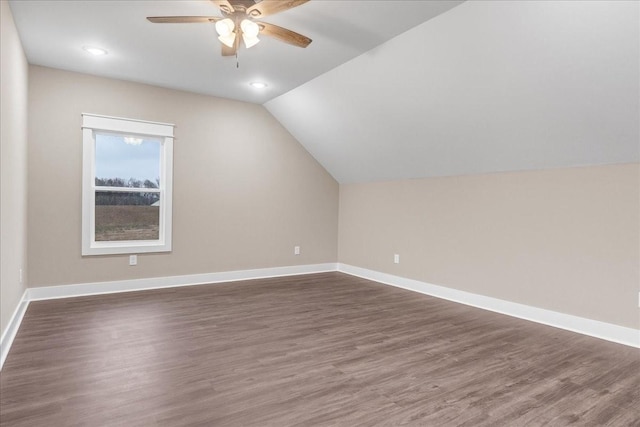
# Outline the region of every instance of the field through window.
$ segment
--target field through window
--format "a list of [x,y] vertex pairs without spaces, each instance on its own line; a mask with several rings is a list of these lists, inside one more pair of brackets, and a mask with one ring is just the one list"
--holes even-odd
[[159,197],[158,193],[120,192],[96,192],[95,219],[95,241],[153,240],[159,239],[159,221],[160,217],[159,206]]

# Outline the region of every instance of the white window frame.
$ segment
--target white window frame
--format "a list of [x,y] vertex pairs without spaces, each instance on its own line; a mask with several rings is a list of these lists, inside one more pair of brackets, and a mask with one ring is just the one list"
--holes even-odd
[[[82,256],[118,254],[129,254],[159,252],[170,252],[172,248],[172,208],[173,154],[174,124],[170,124],[82,113],[83,148],[82,237]],[[148,137],[159,140],[161,144],[160,161],[160,184],[158,189],[118,187],[103,187],[109,191],[122,192],[158,192],[160,196],[159,217],[159,240],[99,241],[95,241],[95,145],[96,133],[110,133],[129,136]]]

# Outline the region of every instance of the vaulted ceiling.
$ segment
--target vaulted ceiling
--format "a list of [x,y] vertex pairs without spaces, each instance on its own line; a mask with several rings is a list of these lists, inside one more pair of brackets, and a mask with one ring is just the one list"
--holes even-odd
[[623,1],[469,1],[403,34],[267,103],[267,108],[339,182],[358,182],[562,167],[639,161],[640,83],[639,62],[639,3]]
[[[263,20],[308,35],[314,42],[305,50],[265,38],[256,48],[240,51],[238,69],[234,58],[223,58],[211,24],[150,24],[144,17],[163,15],[219,15],[210,1],[12,1],[10,5],[28,58],[31,63],[263,104],[339,182],[346,183],[640,161],[639,146],[640,88],[639,3],[635,1],[488,1],[316,0]],[[88,44],[106,47],[110,54],[97,60],[88,57],[81,47]],[[258,93],[247,85],[252,80],[266,81],[270,87]]]

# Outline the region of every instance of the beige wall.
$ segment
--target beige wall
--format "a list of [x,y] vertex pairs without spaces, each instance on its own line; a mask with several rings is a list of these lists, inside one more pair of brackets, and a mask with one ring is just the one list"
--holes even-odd
[[[639,209],[640,172],[637,164],[411,180],[379,183],[340,185],[339,262],[484,295],[633,328],[639,328],[638,292],[640,288]],[[393,264],[393,253],[400,254],[400,264]]]
[[[337,260],[338,184],[262,106],[172,90],[40,67],[31,65],[29,100],[29,287],[189,274],[330,262]],[[138,266],[130,267],[126,256],[81,257],[81,116],[83,112],[172,123],[176,124],[174,156],[173,253],[138,255]],[[303,247],[301,256],[293,256],[294,244]]]
[[26,228],[27,210],[27,121],[28,65],[15,27],[10,9],[7,1],[0,1],[0,8],[0,53],[0,208],[0,328],[3,334],[10,318],[16,308],[25,288],[20,282],[19,271],[26,268],[26,252],[27,232]]

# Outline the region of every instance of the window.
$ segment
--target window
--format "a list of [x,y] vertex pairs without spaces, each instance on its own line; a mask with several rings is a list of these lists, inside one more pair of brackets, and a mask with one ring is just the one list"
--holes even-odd
[[173,125],[135,120],[83,114],[83,188],[82,221],[82,255],[120,254],[171,251]]

